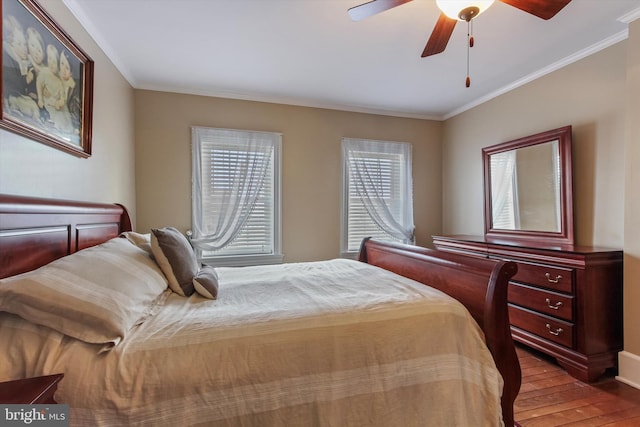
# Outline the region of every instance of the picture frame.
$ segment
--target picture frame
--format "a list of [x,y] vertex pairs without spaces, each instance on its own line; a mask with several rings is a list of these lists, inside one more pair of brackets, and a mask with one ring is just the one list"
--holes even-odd
[[1,19],[3,55],[0,70],[0,127],[17,134],[42,143],[79,157],[88,158],[91,154],[94,62],[64,31],[35,0],[2,0]]

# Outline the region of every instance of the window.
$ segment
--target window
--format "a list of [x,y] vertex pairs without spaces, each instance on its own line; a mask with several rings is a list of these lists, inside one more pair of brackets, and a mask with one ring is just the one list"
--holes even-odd
[[344,138],[342,142],[343,152],[343,202],[341,250],[342,256],[351,257],[357,253],[363,238],[372,237],[383,240],[412,243],[414,239],[411,156],[411,144]]
[[200,257],[215,265],[244,265],[265,264],[282,262],[280,239],[280,165],[281,135],[275,133],[195,127],[192,130],[192,221],[193,233],[192,242]]

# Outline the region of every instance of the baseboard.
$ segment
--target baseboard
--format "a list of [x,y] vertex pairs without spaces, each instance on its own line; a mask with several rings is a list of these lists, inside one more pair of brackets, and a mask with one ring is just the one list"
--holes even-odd
[[625,351],[618,353],[618,361],[619,363],[617,380],[635,388],[640,389],[640,356]]

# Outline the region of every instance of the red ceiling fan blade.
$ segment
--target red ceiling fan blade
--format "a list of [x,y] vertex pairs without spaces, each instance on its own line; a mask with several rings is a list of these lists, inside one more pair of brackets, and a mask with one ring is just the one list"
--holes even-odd
[[449,18],[443,13],[441,13],[421,56],[421,57],[425,57],[438,54],[444,51],[455,27],[457,20]]
[[547,20],[553,17],[572,0],[499,0],[504,3],[512,6],[543,19]]
[[348,14],[353,21],[359,21],[368,17],[412,1],[413,0],[374,0],[348,9]]

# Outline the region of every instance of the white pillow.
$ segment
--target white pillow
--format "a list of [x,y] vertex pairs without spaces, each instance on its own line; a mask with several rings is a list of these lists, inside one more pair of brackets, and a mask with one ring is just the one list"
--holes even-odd
[[119,343],[133,326],[144,321],[167,288],[167,282],[162,272],[147,252],[139,248],[126,239],[117,237],[97,246],[91,247],[52,262],[36,270],[0,280],[0,310],[15,314],[30,322],[49,327],[69,336],[89,343],[104,344],[109,348]]

